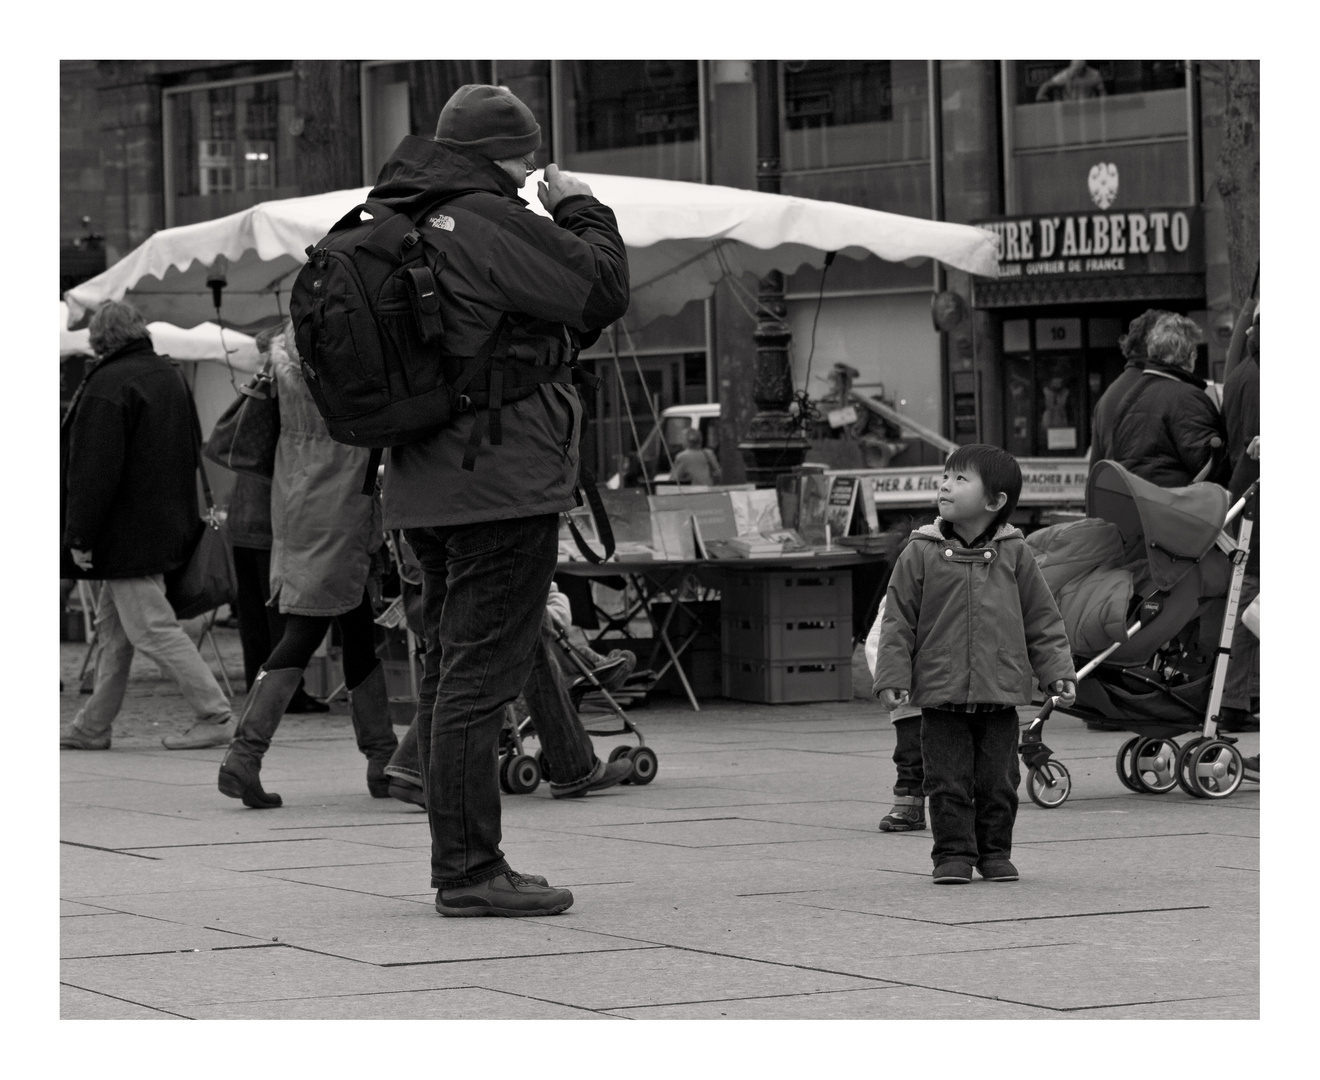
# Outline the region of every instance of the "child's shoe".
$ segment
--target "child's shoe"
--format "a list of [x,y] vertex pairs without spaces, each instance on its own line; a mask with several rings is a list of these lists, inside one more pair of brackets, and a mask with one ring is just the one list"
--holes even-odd
[[938,864],[933,871],[933,880],[935,884],[963,884],[970,883],[972,879],[972,867],[968,862],[954,860]]
[[899,795],[895,799],[893,807],[881,820],[878,827],[880,831],[910,831],[925,830],[926,822],[923,797]]
[[1013,863],[1007,859],[988,859],[979,863],[977,869],[984,880],[995,882],[1019,881],[1019,874]]

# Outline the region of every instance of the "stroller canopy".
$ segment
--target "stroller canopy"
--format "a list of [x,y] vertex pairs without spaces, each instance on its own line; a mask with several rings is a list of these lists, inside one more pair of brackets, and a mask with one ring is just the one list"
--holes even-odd
[[1137,546],[1142,547],[1154,586],[1164,592],[1170,589],[1211,549],[1224,525],[1229,505],[1228,491],[1216,484],[1204,481],[1180,488],[1161,488],[1134,475],[1115,462],[1103,459],[1092,466],[1087,481],[1086,514],[1117,525],[1126,551],[1135,558]]

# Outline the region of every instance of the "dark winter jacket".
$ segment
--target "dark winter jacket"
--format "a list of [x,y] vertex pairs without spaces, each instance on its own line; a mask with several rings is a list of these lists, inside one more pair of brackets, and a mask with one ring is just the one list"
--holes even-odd
[[1045,690],[1058,679],[1076,680],[1064,624],[1031,549],[1019,529],[1002,524],[987,543],[966,548],[957,537],[945,538],[939,520],[916,531],[896,562],[887,591],[874,677],[874,691],[909,689],[914,707],[937,707],[947,704],[1030,704],[1035,683]]
[[[1247,446],[1260,432],[1260,399],[1258,359],[1254,356],[1244,356],[1225,380],[1223,391],[1223,410],[1227,433],[1227,444],[1231,474],[1228,484],[1230,494],[1235,502],[1260,476],[1260,460],[1250,458],[1246,453]],[[1259,574],[1260,520],[1258,515],[1253,528],[1251,551],[1247,564],[1248,573]]]
[[1212,466],[1208,479],[1220,482],[1226,479],[1216,465],[1221,458],[1225,437],[1224,423],[1214,402],[1204,393],[1204,381],[1181,369],[1148,361],[1139,380],[1119,405],[1120,412],[1107,457],[1121,464],[1133,474],[1161,487],[1181,487],[1191,484],[1208,462]]
[[1132,387],[1142,377],[1142,370],[1148,361],[1143,357],[1129,360],[1120,374],[1101,395],[1094,408],[1092,419],[1090,461],[1097,461],[1110,458],[1114,431],[1118,419],[1117,408]]
[[[433,230],[448,257],[438,279],[444,333],[438,355],[451,379],[490,337],[503,313],[510,313],[512,335],[507,354],[538,364],[562,364],[571,358],[574,334],[591,335],[626,313],[629,295],[627,254],[612,211],[591,196],[565,197],[556,207],[553,222],[527,209],[510,177],[490,161],[427,139],[407,136],[382,170],[369,198],[419,218],[423,234]],[[476,415],[468,412],[431,438],[390,450],[384,490],[386,528],[464,524],[564,511],[576,505],[573,492],[578,476],[582,404],[575,387],[556,381],[505,393],[500,415],[501,443],[483,437],[472,471],[460,467]],[[463,193],[429,213],[437,199]]]
[[[154,353],[150,340],[143,339],[129,344],[98,363],[88,375],[61,429],[61,487],[62,577],[129,578],[168,572],[186,562],[200,533],[193,401],[181,376],[171,361]],[[68,551],[75,548],[92,552],[92,572],[84,574],[74,569]]]

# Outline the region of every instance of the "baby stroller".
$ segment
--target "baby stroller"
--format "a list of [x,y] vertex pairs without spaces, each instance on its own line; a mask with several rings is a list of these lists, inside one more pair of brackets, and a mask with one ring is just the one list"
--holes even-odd
[[[653,749],[647,746],[642,732],[621,707],[601,680],[602,669],[594,669],[571,642],[564,629],[556,624],[555,635],[565,654],[580,673],[569,686],[569,697],[574,708],[580,710],[583,698],[592,691],[603,697],[611,713],[619,722],[619,726],[602,729],[593,724],[586,725],[589,734],[595,736],[630,734],[636,737],[638,745],[619,744],[611,752],[608,759],[610,763],[624,756],[631,758],[634,770],[622,784],[647,785],[654,779],[658,769],[658,759]],[[535,716],[528,716],[520,721],[513,705],[506,706],[506,717],[499,748],[499,780],[502,790],[509,794],[526,794],[535,790],[542,779],[552,780],[543,754],[528,755],[523,740],[535,734]]]
[[[1087,482],[1086,518],[1038,530],[1027,538],[1058,604],[1079,669],[1076,703],[1064,710],[1079,717],[1115,722],[1135,734],[1117,751],[1116,770],[1121,783],[1134,792],[1162,794],[1179,787],[1192,797],[1225,798],[1236,792],[1244,778],[1243,761],[1231,738],[1218,734],[1218,717],[1258,496],[1255,483],[1230,510],[1227,490],[1210,482],[1165,490],[1133,475],[1113,461],[1099,461],[1092,467]],[[1042,740],[1043,725],[1058,701],[1051,697],[1022,735],[1020,750],[1027,772],[1028,794],[1037,805],[1048,808],[1061,806],[1071,792],[1071,777]],[[1239,514],[1242,519],[1236,540],[1225,529]],[[1181,745],[1174,736],[1195,733]]]

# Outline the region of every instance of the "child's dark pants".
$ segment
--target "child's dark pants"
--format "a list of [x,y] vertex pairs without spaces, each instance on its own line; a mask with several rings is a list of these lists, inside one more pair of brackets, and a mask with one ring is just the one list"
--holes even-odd
[[903,717],[893,721],[896,735],[896,744],[893,756],[896,772],[896,780],[893,791],[896,796],[921,797],[923,793],[924,775],[922,755],[921,730],[922,718],[917,715]]
[[993,711],[968,713],[923,707],[920,732],[925,776],[924,791],[929,800],[929,817],[934,839],[932,858],[935,865],[955,860],[975,865],[987,859],[1007,859],[1011,857],[1012,835],[1018,804],[1018,719],[1016,709],[1007,707]]

